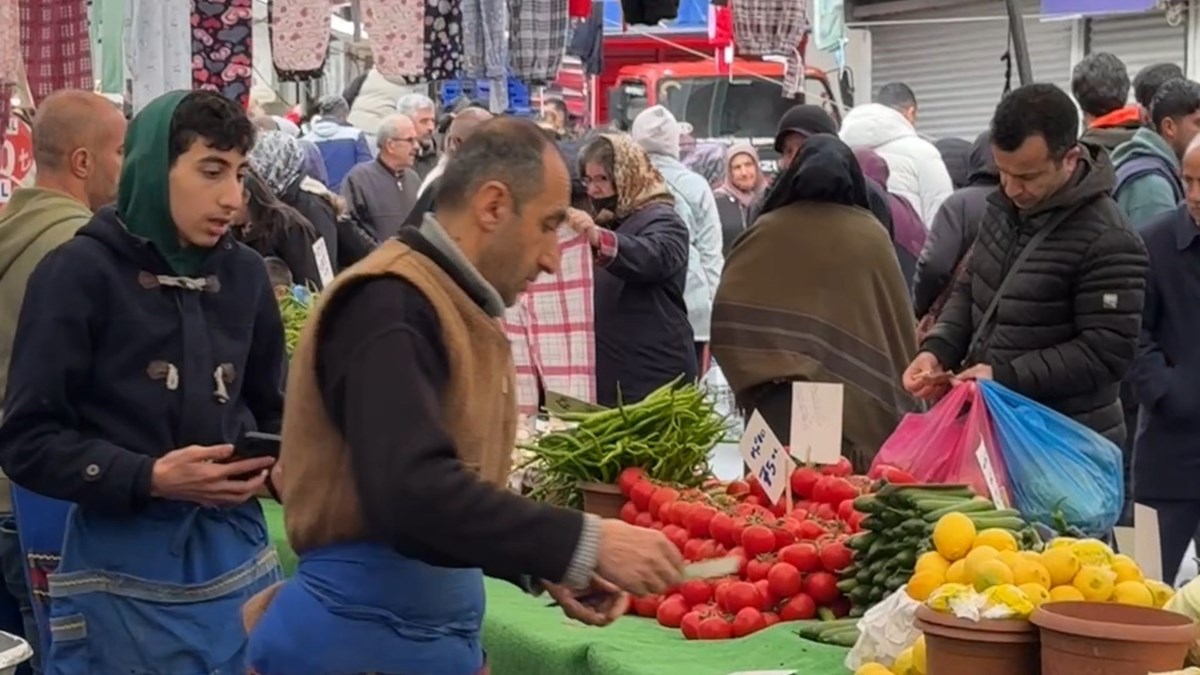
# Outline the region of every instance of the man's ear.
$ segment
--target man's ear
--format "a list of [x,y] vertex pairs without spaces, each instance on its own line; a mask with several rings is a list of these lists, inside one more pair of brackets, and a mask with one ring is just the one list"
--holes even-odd
[[88,178],[94,169],[94,159],[91,154],[87,149],[81,147],[73,150],[68,156],[68,165],[70,173],[75,177],[81,180]]
[[477,221],[482,229],[488,232],[493,232],[503,223],[507,221],[512,211],[512,195],[507,185],[498,181],[488,181],[477,190],[471,199],[471,207]]

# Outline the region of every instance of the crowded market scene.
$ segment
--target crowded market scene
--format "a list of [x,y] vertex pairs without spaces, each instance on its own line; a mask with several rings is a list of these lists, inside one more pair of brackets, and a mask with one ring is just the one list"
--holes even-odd
[[1199,305],[1200,219],[1200,0],[0,0],[0,536],[0,675],[1200,675],[1200,404],[1200,345],[1184,317]]

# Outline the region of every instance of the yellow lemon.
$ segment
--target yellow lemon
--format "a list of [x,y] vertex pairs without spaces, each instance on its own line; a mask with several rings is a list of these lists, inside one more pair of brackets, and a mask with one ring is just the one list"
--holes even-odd
[[1136,563],[1124,556],[1115,556],[1112,565],[1112,569],[1117,575],[1116,579],[1117,583],[1129,581],[1140,582],[1144,580],[1144,574]]
[[913,670],[913,648],[910,647],[899,654],[894,662],[891,670],[896,675],[914,675]]
[[1154,594],[1146,584],[1139,581],[1123,581],[1115,585],[1112,595],[1113,601],[1123,604],[1147,607],[1153,607],[1155,603]]
[[973,547],[989,546],[999,551],[1011,551],[1016,552],[1019,548],[1015,536],[1007,530],[996,528],[990,528],[982,531],[977,534],[973,543]]
[[1047,549],[1050,549],[1062,547],[1069,547],[1078,541],[1078,538],[1068,537],[1058,537],[1051,540],[1046,546]]
[[1055,602],[1084,601],[1085,599],[1084,595],[1073,586],[1065,585],[1052,588],[1049,592],[1050,601]]
[[951,563],[935,551],[930,551],[918,557],[914,567],[914,573],[919,573],[927,571],[935,571],[939,572],[944,576],[950,567]]
[[1088,601],[1097,602],[1103,602],[1108,600],[1113,596],[1115,575],[1111,570],[1096,566],[1084,566],[1075,577],[1072,584]]
[[1019,587],[1029,598],[1035,607],[1039,607],[1043,604],[1051,600],[1050,593],[1045,587],[1034,583],[1019,584]]
[[984,545],[972,549],[965,557],[965,570],[968,580],[973,580],[979,565],[986,561],[995,561],[999,562],[999,552],[993,547]]
[[1082,565],[1103,566],[1108,567],[1112,565],[1114,553],[1108,545],[1096,539],[1085,539],[1071,544],[1070,548]]
[[1013,571],[1014,583],[1018,585],[1031,584],[1036,584],[1045,588],[1049,589],[1052,585],[1050,573],[1042,563],[1022,558],[1019,558],[1018,562],[1012,567]]
[[874,662],[862,664],[855,672],[855,675],[892,675],[892,671],[882,664]]
[[976,535],[976,528],[973,522],[965,515],[954,511],[940,518],[934,528],[932,539],[937,552],[944,558],[950,561],[956,561],[966,556],[971,549]]
[[941,573],[935,570],[928,570],[921,572],[917,572],[908,582],[906,586],[906,591],[909,596],[915,600],[923,602],[938,588],[946,582],[945,576]]
[[918,675],[927,675],[927,661],[925,636],[922,634],[917,640],[913,646],[913,670]]
[[1154,606],[1158,608],[1162,608],[1171,600],[1176,591],[1169,585],[1157,580],[1145,580],[1144,582],[1151,591],[1154,597]]
[[1058,586],[1070,584],[1080,569],[1080,562],[1073,552],[1065,547],[1048,548],[1041,556],[1041,562],[1049,573],[1053,585]]
[[999,559],[1012,569],[1015,571],[1017,565],[1024,559],[1019,553],[1015,551],[1001,550],[999,554]]
[[959,584],[966,583],[967,579],[966,574],[966,565],[965,560],[958,560],[950,565],[946,572],[945,577],[947,583],[952,583]]
[[1136,565],[1136,562],[1130,556],[1123,554],[1116,554],[1112,556],[1112,562],[1115,566],[1118,563],[1128,563]]
[[999,559],[981,561],[975,569],[973,580],[973,585],[976,590],[981,592],[994,586],[1012,584],[1014,580],[1012,571]]

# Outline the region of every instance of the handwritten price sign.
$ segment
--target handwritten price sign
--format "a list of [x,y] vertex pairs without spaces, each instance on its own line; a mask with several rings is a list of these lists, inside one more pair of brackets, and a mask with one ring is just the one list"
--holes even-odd
[[789,458],[781,443],[757,410],[752,415],[740,442],[740,449],[751,474],[757,476],[764,490],[772,503],[777,502],[783,494],[789,478]]
[[602,406],[549,390],[545,394],[545,410],[552,415],[599,412],[607,409]]

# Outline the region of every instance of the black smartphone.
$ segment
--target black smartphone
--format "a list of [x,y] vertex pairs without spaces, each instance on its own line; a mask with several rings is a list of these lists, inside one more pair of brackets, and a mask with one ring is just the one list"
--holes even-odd
[[[261,457],[271,457],[278,460],[280,453],[281,436],[274,434],[248,431],[243,433],[235,445],[233,453],[228,462]],[[255,472],[232,477],[238,480],[248,480],[256,476]]]

